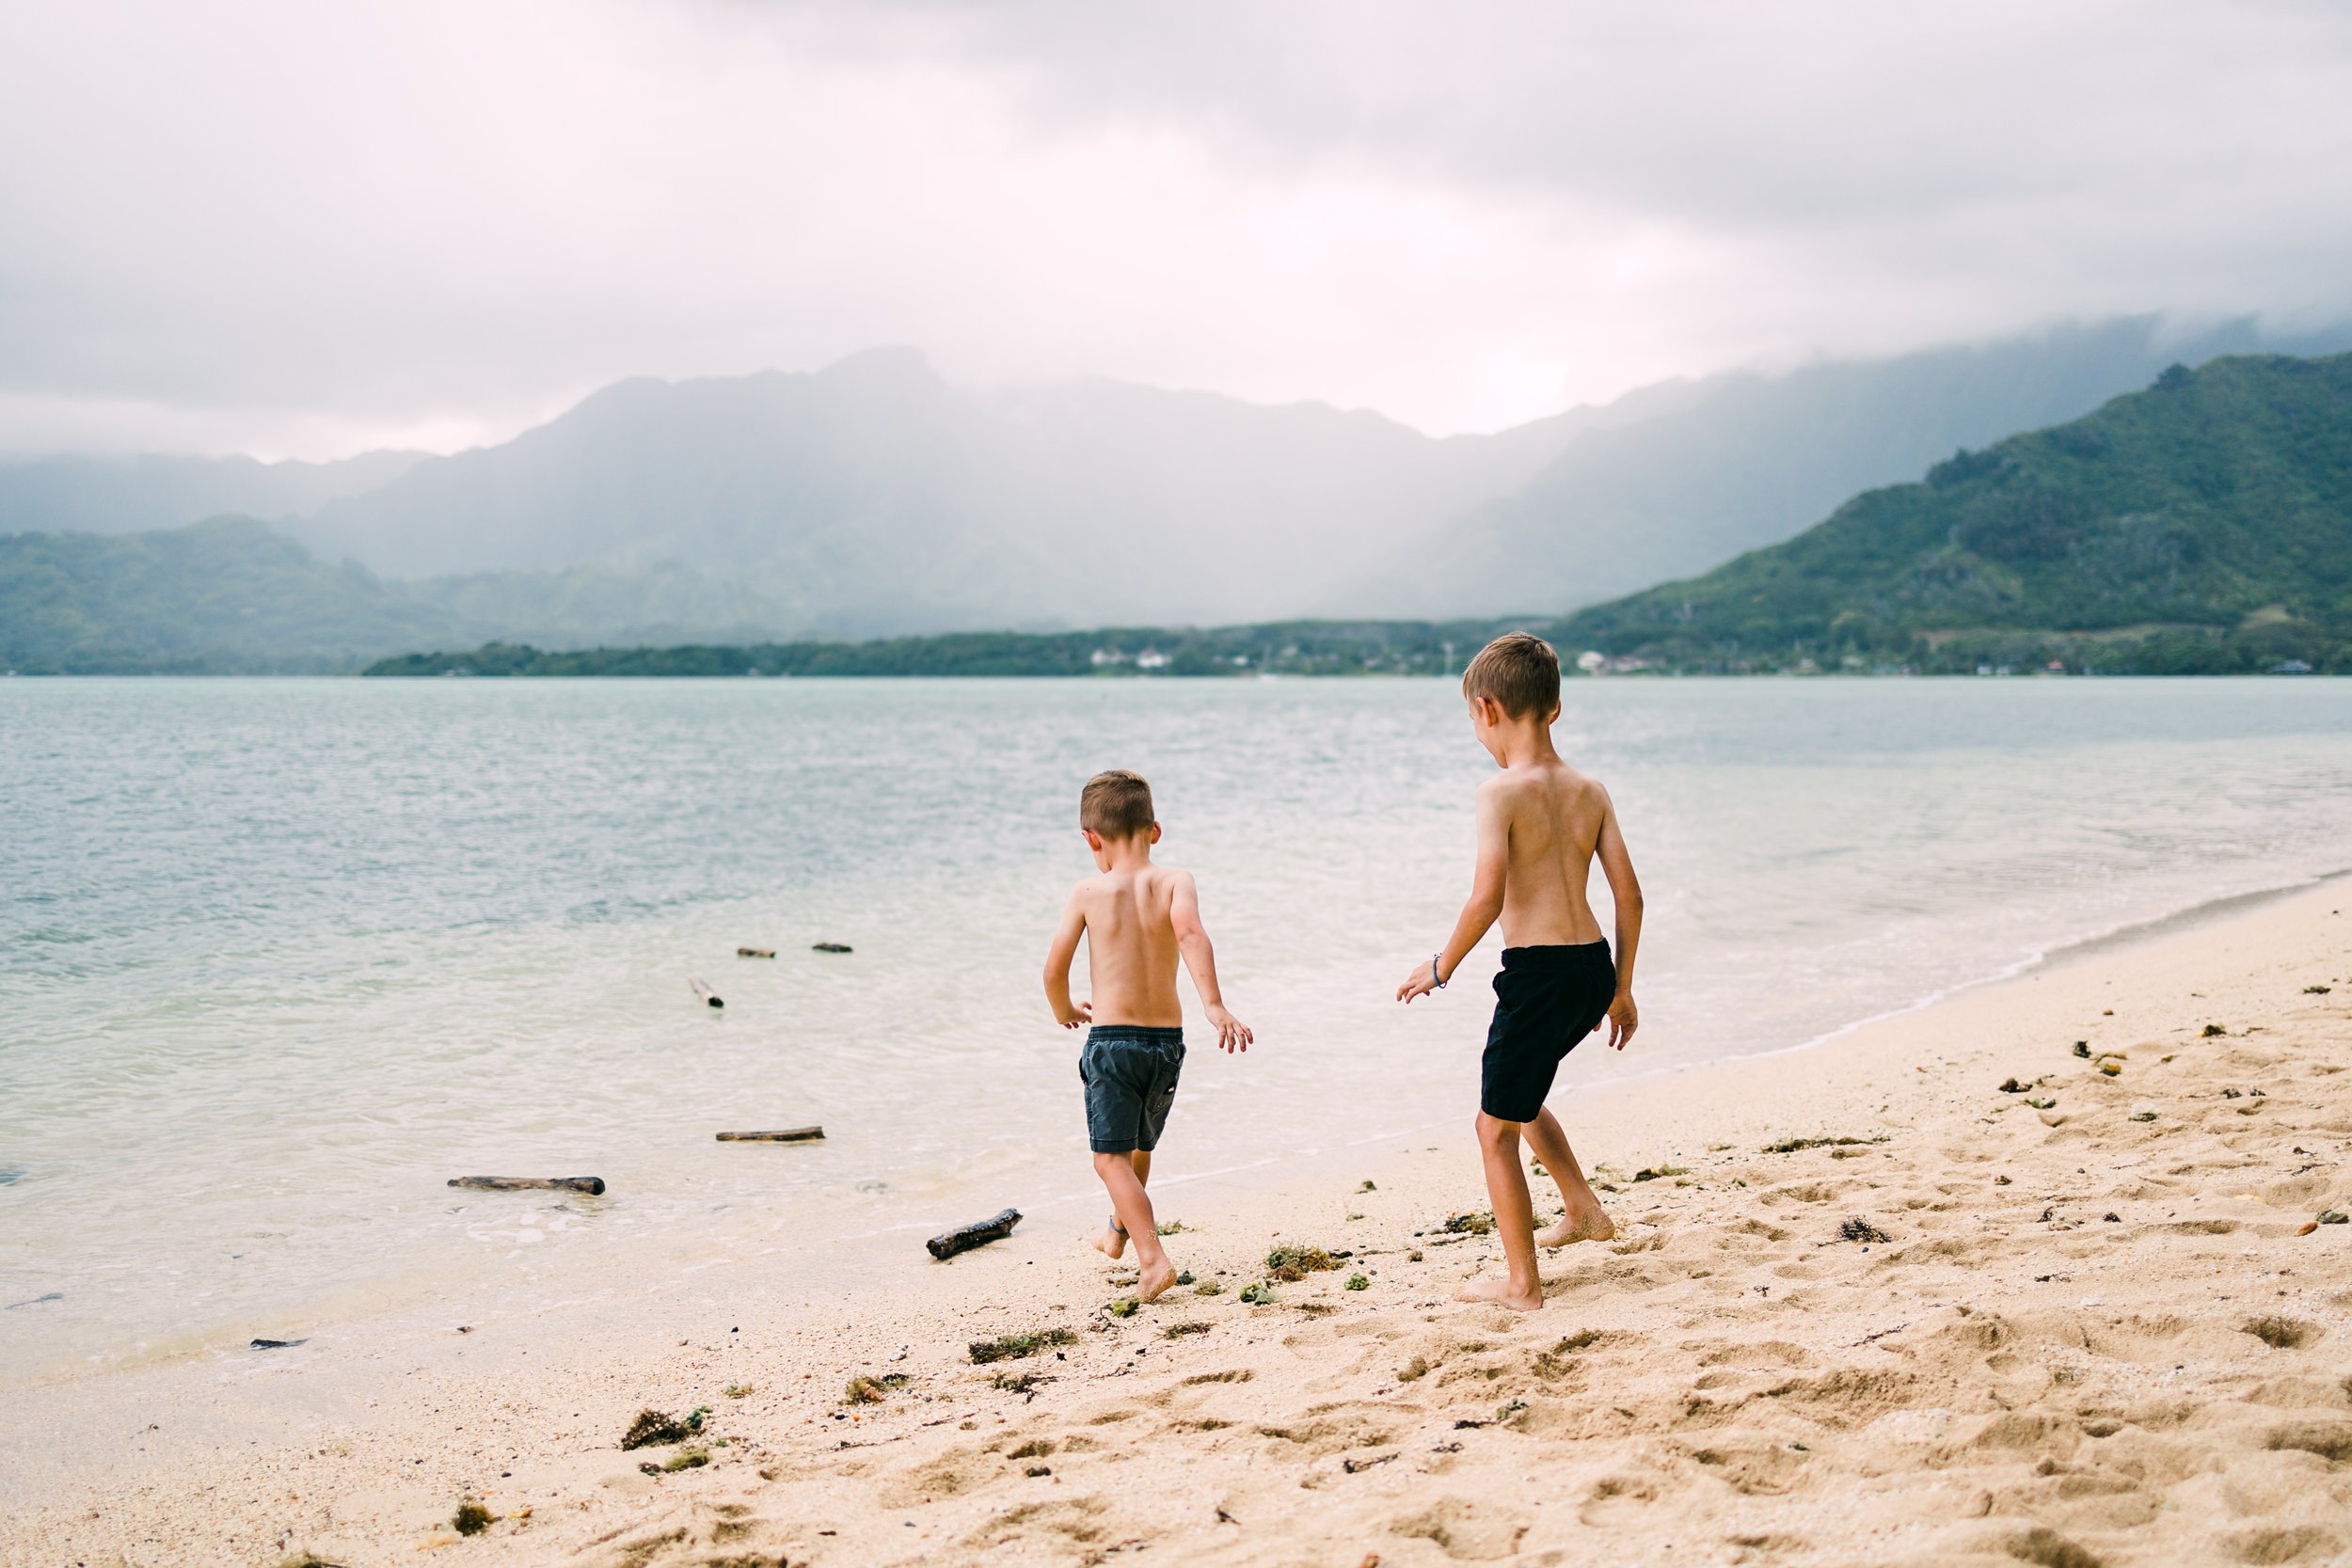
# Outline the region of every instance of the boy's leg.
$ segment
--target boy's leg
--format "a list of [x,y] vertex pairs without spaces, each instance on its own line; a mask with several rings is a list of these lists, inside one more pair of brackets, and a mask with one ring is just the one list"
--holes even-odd
[[[1174,1283],[1176,1271],[1168,1261],[1157,1235],[1155,1216],[1137,1168],[1139,1152],[1095,1153],[1095,1168],[1110,1196],[1115,1215],[1135,1244],[1138,1268],[1137,1294],[1145,1301],[1155,1299]],[[1141,1156],[1141,1170],[1148,1175],[1149,1156]]]
[[1547,1107],[1535,1121],[1525,1125],[1527,1141],[1559,1187],[1565,1212],[1558,1223],[1535,1234],[1535,1241],[1544,1247],[1556,1248],[1578,1242],[1609,1240],[1616,1229],[1585,1178],[1557,1119]]
[[[1122,1257],[1128,1239],[1128,1232],[1119,1215],[1114,1212],[1104,1233],[1094,1243],[1098,1249],[1113,1259]],[[1139,1184],[1147,1184],[1152,1158],[1150,1151],[1138,1149],[1133,1152],[1129,1157]]]
[[1481,1111],[1476,1127],[1496,1227],[1503,1245],[1508,1271],[1507,1278],[1473,1280],[1457,1291],[1457,1299],[1494,1302],[1523,1310],[1539,1308],[1543,1304],[1533,1226],[1533,1206],[1519,1155],[1521,1124],[1501,1120]]

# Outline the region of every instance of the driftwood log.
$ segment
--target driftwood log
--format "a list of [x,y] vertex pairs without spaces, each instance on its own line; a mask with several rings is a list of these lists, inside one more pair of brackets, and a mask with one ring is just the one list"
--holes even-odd
[[726,1131],[716,1133],[716,1140],[723,1142],[763,1142],[787,1143],[822,1140],[825,1135],[821,1126],[812,1125],[804,1127],[769,1131]]
[[447,1184],[452,1187],[496,1191],[544,1190],[567,1190],[599,1196],[607,1190],[603,1179],[593,1177],[530,1178],[474,1176],[450,1179]]
[[824,953],[844,954],[850,953],[853,950],[849,944],[827,941],[816,942],[812,946],[812,950]]
[[1009,1236],[1022,1216],[1018,1210],[1009,1208],[990,1219],[971,1224],[932,1238],[926,1243],[927,1248],[936,1259],[946,1260],[961,1253]]
[[775,949],[743,945],[736,949],[738,958],[774,958]]
[[723,1008],[724,1004],[708,984],[700,977],[690,977],[690,987],[696,997],[712,1008]]

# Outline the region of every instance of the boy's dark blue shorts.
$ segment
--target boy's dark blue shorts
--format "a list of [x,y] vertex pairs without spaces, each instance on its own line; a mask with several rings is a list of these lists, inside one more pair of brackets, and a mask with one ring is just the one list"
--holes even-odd
[[1080,1064],[1091,1149],[1098,1153],[1120,1153],[1155,1148],[1176,1091],[1184,1052],[1182,1028],[1113,1024],[1091,1027],[1082,1051]]
[[1588,943],[1506,948],[1494,985],[1497,1002],[1483,1059],[1481,1109],[1501,1121],[1526,1122],[1537,1119],[1564,1056],[1606,1017],[1617,985],[1611,949],[1606,940]]

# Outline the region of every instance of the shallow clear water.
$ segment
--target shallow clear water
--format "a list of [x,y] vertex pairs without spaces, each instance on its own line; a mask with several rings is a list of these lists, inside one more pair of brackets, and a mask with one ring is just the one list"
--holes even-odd
[[[1230,1001],[1262,1042],[1239,1060],[1195,1048],[1162,1157],[1170,1177],[1470,1114],[1493,942],[1433,1005],[1394,1006],[1394,984],[1442,938],[1468,880],[1470,794],[1487,768],[1445,682],[462,682],[0,681],[0,1381],[169,1351],[401,1301],[461,1281],[547,1292],[854,1229],[934,1224],[1086,1187],[1074,1039],[1051,1026],[1036,976],[1061,893],[1089,865],[1073,823],[1078,784],[1099,767],[1137,767],[1156,784],[1166,858],[1197,870]],[[2105,931],[2352,863],[2352,682],[1575,682],[1558,735],[1564,751],[1611,784],[1649,896],[1635,1051],[1579,1050],[1555,1103],[1572,1109],[1577,1083],[1793,1045]],[[447,1176],[474,1173],[603,1175],[612,1192],[595,1201],[452,1193]],[[822,1121],[822,1147],[717,1146],[716,1129]],[[714,1014],[688,992],[699,974],[727,1000]],[[739,942],[778,948],[772,963],[734,958]]]

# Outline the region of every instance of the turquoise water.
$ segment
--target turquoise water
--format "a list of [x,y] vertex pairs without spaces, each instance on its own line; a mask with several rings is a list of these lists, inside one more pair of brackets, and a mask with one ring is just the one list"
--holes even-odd
[[[1434,1006],[1395,1006],[1393,986],[1444,934],[1468,880],[1470,792],[1487,768],[1445,682],[463,682],[0,681],[0,1382],[199,1348],[472,1286],[552,1293],[832,1233],[936,1223],[1082,1190],[1088,1180],[1072,1039],[1045,1015],[1037,971],[1063,889],[1089,865],[1073,824],[1078,784],[1102,766],[1137,767],[1157,785],[1166,858],[1197,870],[1230,1001],[1262,1041],[1245,1059],[1195,1051],[1164,1150],[1165,1170],[1223,1168],[1470,1114],[1492,943]],[[2352,682],[1581,682],[1570,686],[1561,746],[1612,784],[1648,894],[1641,1038],[1626,1057],[1579,1051],[1556,1105],[1582,1082],[1795,1045],[2101,933],[2352,863]],[[456,1194],[444,1179],[475,1172],[602,1175],[612,1191],[599,1201]],[[714,1130],[814,1121],[830,1132],[815,1148],[717,1146]],[[691,975],[717,986],[724,1011],[696,1006]],[[777,948],[772,963],[735,958],[739,942]]]

